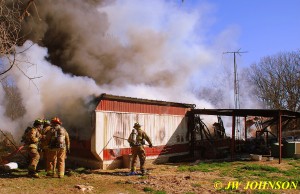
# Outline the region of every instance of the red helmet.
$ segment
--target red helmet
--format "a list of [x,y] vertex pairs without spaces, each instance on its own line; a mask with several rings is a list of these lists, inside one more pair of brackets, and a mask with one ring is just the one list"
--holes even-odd
[[53,124],[57,124],[61,125],[62,123],[58,117],[54,117],[53,119],[52,117],[51,123]]

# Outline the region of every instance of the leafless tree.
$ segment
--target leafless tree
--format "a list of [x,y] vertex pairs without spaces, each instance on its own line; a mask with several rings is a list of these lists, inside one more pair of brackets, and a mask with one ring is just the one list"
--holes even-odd
[[299,51],[279,53],[279,54],[273,56],[269,56],[262,58],[260,62],[256,64],[253,64],[249,70],[249,79],[255,87],[255,94],[260,101],[268,108],[275,109],[284,109],[294,111],[300,111],[300,49]]
[[6,80],[2,80],[1,83],[5,93],[6,103],[6,113],[5,111],[6,116],[7,116],[13,120],[14,120],[24,115],[25,113],[25,109],[22,103],[22,101],[20,93],[18,89],[15,85],[10,83],[10,82],[5,79]]
[[23,0],[0,0],[0,57],[3,60],[7,60],[10,66],[6,67],[0,60],[0,75],[7,73],[15,64],[15,59],[16,53],[15,46],[19,45],[22,38],[20,35],[22,25],[21,25],[24,18],[29,15],[28,10],[32,3],[33,5],[35,0],[29,0],[25,5]]

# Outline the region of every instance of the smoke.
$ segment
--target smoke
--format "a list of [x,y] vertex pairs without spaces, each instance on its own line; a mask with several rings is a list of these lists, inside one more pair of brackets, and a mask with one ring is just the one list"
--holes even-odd
[[170,86],[186,80],[190,73],[202,65],[207,65],[212,59],[212,53],[199,42],[202,37],[196,36],[196,28],[199,24],[201,13],[195,11],[188,13],[172,2],[162,1],[118,1],[99,3],[96,7],[94,1],[76,0],[72,1],[60,0],[37,1],[39,17],[42,21],[31,20],[26,23],[28,30],[24,30],[24,34],[33,30],[30,39],[48,48],[48,60],[53,64],[61,67],[63,71],[74,75],[91,77],[99,84],[106,84],[122,86],[129,84],[145,84],[153,86]]
[[[212,104],[200,99],[194,94],[196,86],[202,85],[210,81],[202,78],[195,79],[202,70],[216,69],[219,62],[214,56],[224,50],[224,46],[232,40],[228,34],[222,43],[215,42],[210,46],[206,43],[207,39],[203,29],[209,28],[205,21],[209,8],[205,4],[199,9],[186,10],[180,2],[155,0],[151,1],[141,0],[124,1],[68,0],[35,0],[36,8],[32,6],[30,12],[34,17],[27,18],[23,26],[23,34],[29,39],[17,50],[23,53],[18,55],[18,65],[10,73],[19,89],[22,97],[26,113],[23,117],[16,121],[7,121],[3,113],[3,106],[1,102],[4,98],[2,90],[0,94],[0,123],[14,123],[11,127],[16,131],[25,126],[36,118],[50,118],[54,116],[60,116],[67,128],[75,133],[80,129],[90,127],[87,108],[91,96],[97,96],[103,92],[118,95],[196,104],[198,108],[214,108]],[[225,37],[224,32],[220,36]]]
[[[83,126],[88,122],[89,117],[87,111],[88,101],[88,97],[94,95],[98,95],[102,92],[93,79],[82,76],[75,76],[70,74],[66,74],[62,72],[61,68],[53,65],[44,59],[47,55],[47,49],[36,45],[31,46],[32,42],[28,41],[21,47],[17,48],[17,52],[21,52],[30,47],[27,51],[18,55],[18,68],[13,68],[10,72],[10,76],[14,77],[14,81],[20,91],[26,113],[21,119],[17,120],[21,127],[25,128],[28,123],[38,118],[50,118],[56,116],[61,117],[63,122],[67,124],[68,127],[84,128],[86,130],[87,126]],[[69,128],[71,132],[76,129]],[[8,128],[6,124],[2,128]]]
[[5,111],[6,113],[5,106],[6,108],[5,97],[5,92],[2,86],[2,84],[0,84],[0,130],[8,129],[12,129],[13,130],[12,133],[15,134],[16,132],[17,126],[18,128],[17,123],[11,122],[13,121],[9,118],[5,116]]

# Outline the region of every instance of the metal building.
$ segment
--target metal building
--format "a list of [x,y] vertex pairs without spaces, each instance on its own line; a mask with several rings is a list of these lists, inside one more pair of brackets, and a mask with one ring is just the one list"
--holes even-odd
[[96,107],[92,114],[93,129],[90,140],[80,141],[73,140],[71,146],[75,153],[73,156],[75,160],[82,165],[94,168],[109,169],[120,168],[124,166],[123,161],[124,157],[130,155],[131,150],[127,141],[135,122],[139,122],[151,139],[153,144],[153,149],[145,146],[147,159],[155,159],[156,162],[163,162],[167,161],[169,157],[184,155],[189,153],[189,144],[190,138],[188,134],[188,118],[185,114],[196,106],[192,104],[179,103],[153,100],[135,98],[103,94],[96,99]]

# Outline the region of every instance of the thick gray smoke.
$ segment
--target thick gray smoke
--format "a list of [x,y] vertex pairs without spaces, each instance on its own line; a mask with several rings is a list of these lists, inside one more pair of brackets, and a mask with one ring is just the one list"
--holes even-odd
[[[180,1],[144,0],[112,1],[80,0],[35,0],[36,10],[34,5],[29,10],[33,17],[27,17],[23,32],[27,40],[17,51],[25,51],[18,55],[18,65],[9,74],[20,91],[26,113],[23,117],[13,122],[4,115],[4,92],[0,92],[0,127],[18,132],[30,122],[37,118],[50,118],[55,115],[61,117],[65,126],[74,133],[78,133],[82,138],[91,128],[88,112],[88,104],[90,97],[99,95],[103,92],[118,95],[197,104],[197,108],[210,108],[214,107],[205,101],[197,99],[193,92],[194,87],[207,81],[202,77],[194,81],[197,72],[201,72],[202,67],[206,70],[216,68],[219,61],[215,54],[223,52],[228,42],[232,42],[229,33],[221,33],[222,42],[217,42],[211,48],[205,44],[206,37],[204,33],[199,33],[200,29],[207,27],[203,21],[207,10],[205,6],[198,10],[185,10]],[[29,80],[23,73],[30,77],[42,77],[37,79]]]
[[186,13],[173,3],[167,3],[163,1],[115,1],[97,4],[93,1],[79,0],[39,0],[37,8],[38,12],[32,11],[35,15],[39,14],[41,21],[34,19],[29,19],[24,35],[32,31],[30,39],[39,44],[48,48],[48,60],[53,64],[61,67],[63,71],[75,75],[92,77],[98,84],[126,85],[131,84],[145,84],[153,86],[163,86],[168,87],[182,81],[180,78],[189,76],[192,70],[209,61],[211,56],[207,48],[196,45],[198,37],[194,37],[194,31],[201,13]]

